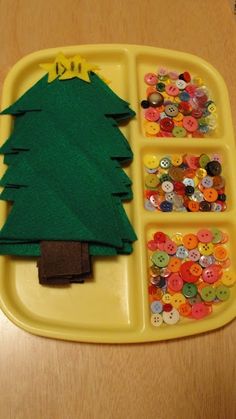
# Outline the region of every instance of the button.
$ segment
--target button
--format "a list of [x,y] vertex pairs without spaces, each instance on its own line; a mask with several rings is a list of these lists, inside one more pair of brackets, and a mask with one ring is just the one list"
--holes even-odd
[[185,186],[190,186],[194,187],[195,186],[194,181],[192,178],[186,178],[188,177],[184,178],[183,183]]
[[196,296],[198,291],[197,290],[197,286],[193,283],[185,283],[182,290],[184,296],[187,298],[195,297]]
[[210,302],[214,301],[215,297],[216,297],[216,293],[215,289],[211,286],[205,286],[201,289],[200,293],[203,300],[207,302]]
[[177,86],[173,84],[169,84],[171,85],[166,85],[165,89],[167,94],[170,96],[178,96],[179,92],[179,90],[178,86]]
[[199,203],[199,210],[201,211],[208,212],[206,211],[211,211],[211,204],[209,202],[203,201]]
[[188,204],[188,209],[192,212],[198,212],[200,208],[200,204],[196,201],[189,201]]
[[161,314],[152,314],[151,319],[151,324],[156,327],[162,326],[160,325],[163,323],[163,319]]
[[174,118],[173,116],[173,120],[177,122],[179,122],[183,120],[183,115],[180,111]]
[[194,264],[194,262],[192,261],[185,261],[187,262],[183,262],[180,268],[180,270],[181,276],[184,282],[186,282],[195,283],[198,279],[198,277],[192,274],[190,269]]
[[173,325],[177,323],[179,321],[180,317],[179,313],[177,309],[173,308],[170,312],[163,312],[163,320],[166,324]]
[[214,247],[212,243],[203,243],[199,242],[198,245],[198,249],[201,254],[201,255],[208,256],[212,254],[214,249]]
[[174,127],[174,123],[172,119],[167,117],[166,117],[160,120],[160,126],[162,130],[169,132],[171,132]]
[[199,261],[201,255],[200,254],[200,253],[196,247],[195,249],[193,249],[189,250],[189,252],[188,256],[190,260],[195,262]]
[[150,169],[154,169],[158,167],[159,163],[159,161],[156,155],[150,154],[148,154],[144,156],[143,161],[143,162],[145,166],[146,167]]
[[145,83],[152,86],[157,84],[158,80],[158,78],[156,74],[152,73],[147,73],[144,77],[144,79]]
[[198,294],[194,297],[190,297],[188,300],[188,301],[191,306],[197,303],[203,302],[202,301],[202,299],[200,295]]
[[162,190],[165,192],[172,192],[174,188],[174,187],[172,183],[168,181],[164,181],[161,185]]
[[144,206],[146,210],[151,211],[155,211],[156,209],[147,198],[144,203]]
[[159,164],[161,168],[166,169],[168,169],[171,165],[171,160],[169,158],[165,157],[161,159]]
[[149,108],[145,111],[144,115],[146,120],[153,122],[154,121],[158,121],[160,117],[160,114],[156,108],[151,108],[153,107]]
[[184,127],[176,126],[175,126],[172,131],[173,136],[178,138],[182,138],[186,136],[186,131]]
[[165,293],[162,298],[163,303],[167,304],[171,302],[171,295],[169,293]]
[[158,231],[153,235],[154,241],[156,241],[158,243],[165,243],[165,242],[167,238],[166,234],[160,231]]
[[191,313],[192,309],[190,304],[187,302],[188,303],[181,304],[178,309],[181,316],[186,317],[188,317]]
[[176,257],[181,258],[179,259],[184,259],[188,257],[188,253],[187,249],[183,246],[178,246],[176,253]]
[[165,311],[166,312],[170,312],[173,308],[172,304],[168,303],[167,303],[163,305],[163,313]]
[[167,201],[162,201],[164,202],[161,202],[160,206],[160,210],[163,212],[171,212],[173,208],[173,204],[172,203]]
[[158,123],[154,122],[146,122],[144,125],[145,131],[147,134],[152,135],[156,135],[160,130],[160,125]]
[[195,263],[190,267],[190,273],[195,276],[199,278],[200,277],[202,272],[202,268],[199,264]]
[[168,281],[168,286],[170,289],[171,290],[177,292],[181,290],[183,286],[183,281],[179,274],[177,273],[173,273],[169,276]]
[[157,250],[158,246],[156,242],[153,240],[149,240],[147,244],[148,249],[152,251],[153,251]]
[[191,313],[192,317],[198,320],[205,317],[208,313],[207,307],[206,307],[204,303],[197,303],[192,306],[192,311]]
[[198,128],[198,123],[196,119],[194,117],[190,116],[185,116],[183,119],[183,127],[189,132],[193,132],[197,130]]
[[200,242],[205,243],[210,243],[212,240],[213,239],[213,235],[211,231],[207,229],[202,229],[197,232],[197,237]]
[[168,75],[168,71],[167,68],[163,67],[160,67],[158,70],[158,75],[160,76],[164,76],[164,77]]
[[195,249],[197,247],[198,243],[198,239],[196,235],[189,233],[191,234],[188,234],[184,235],[183,240],[183,244],[188,250],[193,249]]
[[205,189],[203,192],[204,197],[207,202],[215,202],[217,200],[218,196],[218,195],[217,191],[213,188],[207,188],[209,189]]
[[220,286],[216,287],[216,296],[219,300],[224,301],[228,300],[230,296],[230,292],[229,288],[224,285],[218,285]]
[[173,273],[177,273],[179,270],[181,265],[181,261],[180,259],[176,257],[172,257],[170,260],[170,261],[168,265],[168,269]]
[[163,305],[161,301],[155,301],[153,302],[152,303],[150,307],[153,314],[154,313],[158,313],[158,314],[162,312],[163,308]]
[[177,155],[172,155],[171,161],[172,165],[176,167],[177,165],[177,167],[181,165],[183,161],[183,159],[181,155],[179,154],[175,154]]
[[165,90],[165,83],[161,82],[158,82],[156,86],[157,91],[162,92],[166,91]]
[[212,235],[213,233],[212,243],[215,244],[220,243],[222,239],[222,233],[219,229],[215,228],[212,228]]
[[229,271],[224,271],[221,279],[222,284],[228,287],[230,287],[234,285],[236,281],[236,278],[235,273],[231,272],[233,271],[227,270]]
[[203,269],[202,277],[204,282],[211,284],[216,282],[219,279],[221,267],[218,267],[218,265],[211,265]]
[[170,117],[174,117],[178,115],[178,107],[176,105],[172,104],[169,104],[165,106],[165,111],[166,115]]
[[177,245],[172,241],[168,239],[164,244],[164,251],[169,255],[173,255],[175,254],[177,249]]
[[180,90],[184,90],[187,85],[187,83],[183,80],[178,79],[175,83],[178,89]]
[[177,292],[173,296],[172,294],[171,302],[172,306],[177,309],[179,309],[180,305],[184,304],[186,301],[186,299],[183,294]]
[[222,168],[221,164],[217,161],[216,160],[212,161],[209,161],[206,166],[205,168],[206,168],[208,175],[213,176],[219,176],[221,174]]
[[141,102],[141,106],[143,109],[147,109],[149,106],[149,102],[146,100],[142,100]]
[[162,251],[158,251],[153,253],[151,259],[154,264],[159,267],[166,267],[168,265],[169,259],[169,255],[165,252]]
[[213,178],[209,176],[205,176],[201,181],[201,185],[202,184],[204,188],[211,188],[213,185]]
[[162,105],[164,101],[164,98],[162,94],[158,92],[155,92],[151,93],[148,97],[148,99],[150,106],[154,107],[158,107]]
[[149,174],[145,176],[145,185],[149,188],[156,188],[159,183],[160,183],[159,180],[155,174]]

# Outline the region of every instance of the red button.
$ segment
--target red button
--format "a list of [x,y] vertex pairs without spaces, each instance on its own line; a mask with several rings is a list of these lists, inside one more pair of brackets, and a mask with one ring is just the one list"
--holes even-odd
[[195,94],[196,88],[196,86],[192,84],[188,84],[190,85],[186,86],[185,90],[186,90],[188,94],[189,92],[189,94],[192,98]]
[[197,303],[192,306],[192,311],[191,313],[193,318],[197,319],[197,320],[202,318],[206,316],[209,312],[207,308],[204,303]]
[[174,191],[178,193],[176,194],[183,195],[181,196],[185,195],[185,185],[181,182],[176,182],[178,181],[174,182]]
[[190,270],[192,266],[195,263],[192,261],[187,261],[183,263],[180,268],[181,278],[182,276],[183,281],[192,283],[197,282],[198,278],[198,277],[192,274]]
[[164,243],[166,241],[166,237],[167,237],[165,233],[161,232],[156,232],[153,237],[155,242],[160,243]]
[[172,309],[173,308],[171,304],[167,303],[163,305],[163,311],[168,312],[170,312]]
[[199,109],[193,109],[191,113],[191,115],[195,118],[201,118],[202,114],[203,114],[202,110],[198,108]]
[[160,125],[161,129],[168,132],[171,132],[174,127],[174,123],[173,120],[167,117],[166,117],[162,119],[161,118]]
[[170,84],[171,85],[166,85],[166,88],[165,89],[167,94],[171,96],[178,96],[179,92],[179,90],[177,86]]
[[179,274],[177,273],[172,273],[168,279],[168,286],[170,289],[171,290],[175,292],[179,292],[182,289],[183,285],[183,281]]
[[148,249],[152,251],[153,251],[157,250],[158,246],[158,244],[153,240],[149,240],[147,244]]
[[191,80],[191,76],[189,72],[185,71],[183,74],[184,81],[185,80],[188,84]]
[[180,102],[179,105],[178,110],[179,108],[179,112],[180,112],[184,115],[189,115],[192,110],[192,109],[191,105],[187,102]]
[[211,231],[207,229],[202,229],[197,232],[197,234],[198,240],[203,243],[208,243],[212,241],[213,237],[213,235]]

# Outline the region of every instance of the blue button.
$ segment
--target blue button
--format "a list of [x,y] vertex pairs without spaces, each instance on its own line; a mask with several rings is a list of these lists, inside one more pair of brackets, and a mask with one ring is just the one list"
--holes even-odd
[[153,303],[152,301],[151,308],[152,313],[161,313],[163,310],[163,306],[161,302],[159,301],[154,301]]

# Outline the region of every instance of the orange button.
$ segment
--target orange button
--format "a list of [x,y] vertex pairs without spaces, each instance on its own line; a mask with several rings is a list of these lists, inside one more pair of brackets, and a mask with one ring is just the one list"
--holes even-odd
[[208,188],[203,191],[203,193],[204,197],[207,202],[215,202],[217,200],[218,196],[218,192],[213,188]]
[[187,205],[188,205],[189,210],[192,212],[198,212],[199,210],[199,203],[196,201],[191,201],[189,200]]
[[181,261],[180,259],[176,257],[172,257],[170,260],[169,264],[168,265],[168,270],[171,272],[175,273],[179,271],[181,265]]
[[186,234],[183,238],[183,244],[186,248],[190,250],[196,248],[198,244],[198,239],[196,235],[189,233],[191,234]]
[[187,317],[188,316],[191,314],[191,305],[188,303],[183,303],[185,304],[181,304],[178,309],[179,312],[181,316]]
[[200,277],[200,276],[202,272],[202,268],[198,263],[194,263],[190,268],[191,275],[192,273],[195,276]]
[[224,246],[218,245],[219,246],[215,246],[213,253],[214,256],[216,260],[221,261],[225,261],[228,257],[228,252],[226,248]]

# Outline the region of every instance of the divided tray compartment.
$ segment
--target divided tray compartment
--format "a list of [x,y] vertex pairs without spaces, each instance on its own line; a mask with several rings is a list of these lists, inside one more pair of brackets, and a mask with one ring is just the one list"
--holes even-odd
[[[121,127],[129,141],[134,154],[134,161],[125,169],[133,182],[134,199],[124,205],[138,237],[132,255],[106,258],[93,258],[93,279],[81,285],[75,284],[68,287],[53,287],[41,286],[38,282],[35,258],[21,258],[10,256],[0,257],[0,302],[2,310],[15,324],[32,333],[54,338],[78,341],[118,343],[153,341],[168,339],[204,332],[222,326],[234,318],[236,313],[236,287],[231,287],[231,297],[227,302],[222,304],[209,316],[199,321],[184,319],[174,326],[164,325],[158,328],[151,325],[148,297],[148,257],[147,242],[156,229],[169,233],[182,232],[192,232],[202,227],[217,227],[229,234],[229,251],[233,269],[236,272],[233,254],[236,244],[236,205],[234,167],[235,147],[228,94],[224,81],[214,68],[200,58],[184,53],[142,46],[124,45],[86,45],[43,50],[32,54],[19,61],[10,72],[4,84],[2,104],[2,110],[11,104],[44,74],[38,64],[52,61],[60,51],[67,56],[79,54],[100,67],[100,73],[111,82],[110,86],[119,96],[128,101],[136,112],[136,117],[127,125]],[[223,173],[226,180],[227,208],[223,213],[176,213],[148,212],[144,207],[144,171],[143,158],[145,154],[153,153],[161,157],[167,154],[183,154],[187,152],[198,154],[205,153],[220,153],[223,158]],[[182,72],[186,70],[203,78],[217,106],[218,123],[216,131],[207,138],[146,138],[142,128],[142,122],[140,102],[145,96],[144,76],[147,72],[156,71],[159,65]],[[11,131],[13,122],[11,117],[4,115],[1,119],[1,143],[5,141]],[[1,226],[6,218],[8,205],[4,202],[0,202]],[[1,165],[2,172],[6,169]]]

